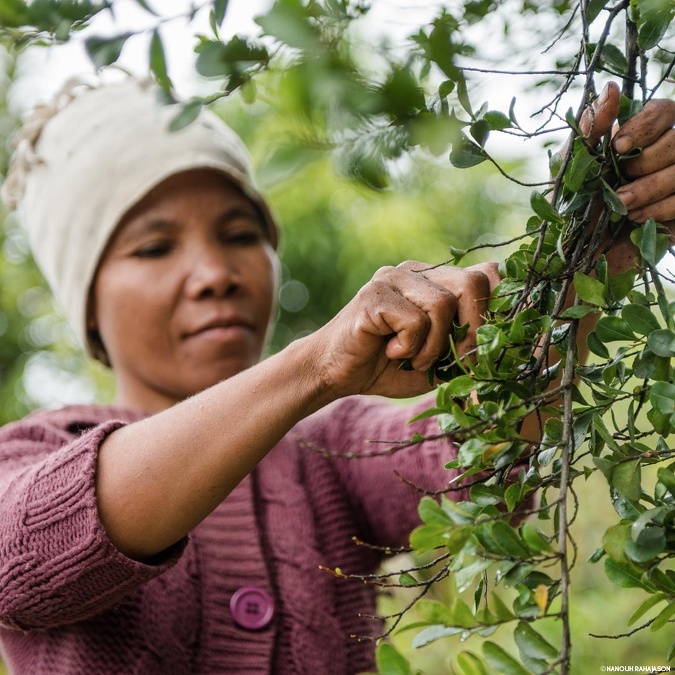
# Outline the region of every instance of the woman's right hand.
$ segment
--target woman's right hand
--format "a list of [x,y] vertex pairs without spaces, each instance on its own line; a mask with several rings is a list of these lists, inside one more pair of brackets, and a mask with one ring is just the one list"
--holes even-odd
[[[405,262],[398,266],[381,268],[356,296],[332,321],[308,338],[313,345],[313,359],[331,399],[353,394],[374,394],[392,397],[414,396],[431,390],[425,373],[436,361],[447,353],[453,325],[470,324],[466,336],[456,345],[460,356],[470,355],[476,344],[476,330],[483,322],[491,292],[500,280],[496,264],[486,263],[464,269],[444,266],[435,267],[419,262]],[[409,358],[413,371],[400,370],[400,363]]]

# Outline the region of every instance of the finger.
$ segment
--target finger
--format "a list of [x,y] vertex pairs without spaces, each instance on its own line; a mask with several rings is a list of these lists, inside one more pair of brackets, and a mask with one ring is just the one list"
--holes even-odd
[[488,279],[490,293],[492,293],[502,280],[502,278],[499,272],[499,264],[496,262],[488,262],[484,263],[480,263],[467,269],[479,271],[484,274]]
[[399,353],[401,348],[407,348],[406,356],[394,358],[410,358],[413,368],[426,371],[448,348],[448,338],[457,309],[457,299],[452,291],[433,282],[421,271],[425,267],[419,263],[406,263],[398,268],[385,268],[376,274],[375,279],[384,283],[399,294],[403,299],[417,308],[423,315],[419,322],[420,326],[414,334],[410,333],[412,326],[406,326],[391,340],[387,348],[387,355],[391,357],[392,353]]
[[631,212],[661,202],[675,192],[675,165],[671,165],[660,170],[638,179],[619,188],[616,193]]
[[625,123],[615,135],[613,141],[614,148],[620,154],[625,154],[635,148],[643,148],[655,142],[661,135],[675,124],[675,101],[660,99],[647,102],[641,111]]
[[425,312],[404,297],[386,281],[379,280],[385,276],[382,271],[378,271],[379,279],[375,278],[358,293],[356,300],[364,308],[354,323],[357,333],[364,333],[388,340],[385,351],[388,358],[392,360],[411,358],[417,354],[426,337],[429,327],[429,319]]
[[489,276],[476,268],[467,268],[461,289],[458,295],[458,305],[456,321],[461,324],[469,323],[469,327],[465,338],[457,343],[457,351],[460,357],[474,354],[477,344],[477,329],[484,324],[488,309],[488,303],[491,293],[491,281]]
[[598,144],[603,136],[611,131],[612,126],[618,115],[619,108],[620,92],[618,85],[613,82],[609,82],[604,88],[599,96],[584,112],[580,120],[580,128],[582,135],[587,139],[589,146],[594,146]]
[[643,223],[650,218],[654,218],[658,222],[664,224],[668,224],[675,219],[675,195],[671,195],[655,203],[652,203],[645,207],[629,210],[628,216],[631,221],[638,223]]
[[668,166],[675,163],[675,129],[669,129],[652,144],[645,147],[639,156],[624,161],[622,167],[626,174],[631,177],[647,176]]

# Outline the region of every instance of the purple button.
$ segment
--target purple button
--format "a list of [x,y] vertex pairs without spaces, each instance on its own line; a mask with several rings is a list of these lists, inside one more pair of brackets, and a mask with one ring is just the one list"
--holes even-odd
[[235,623],[241,627],[250,630],[258,630],[266,627],[272,620],[274,613],[274,600],[268,592],[258,587],[249,586],[238,589],[233,595],[230,602],[230,610]]

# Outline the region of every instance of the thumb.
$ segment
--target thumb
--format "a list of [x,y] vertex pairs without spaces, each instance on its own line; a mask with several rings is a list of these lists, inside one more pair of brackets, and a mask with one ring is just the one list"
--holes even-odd
[[580,130],[590,146],[594,146],[598,144],[603,136],[611,131],[613,125],[618,116],[620,97],[620,90],[618,86],[615,82],[609,82],[604,88],[599,97],[583,112],[580,122]]

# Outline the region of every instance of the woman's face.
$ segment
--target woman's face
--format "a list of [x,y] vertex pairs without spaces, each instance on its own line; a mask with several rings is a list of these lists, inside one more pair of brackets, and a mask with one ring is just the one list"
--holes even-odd
[[153,411],[163,409],[255,364],[261,356],[274,302],[277,273],[277,256],[266,236],[265,226],[252,203],[221,174],[208,170],[195,170],[171,176],[143,198],[123,219],[105,251],[95,280],[88,328],[97,329],[117,379],[119,403]]

